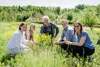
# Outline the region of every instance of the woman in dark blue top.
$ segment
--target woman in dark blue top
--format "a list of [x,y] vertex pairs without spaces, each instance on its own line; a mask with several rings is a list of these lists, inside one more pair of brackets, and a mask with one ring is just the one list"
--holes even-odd
[[84,29],[83,28],[81,23],[77,22],[74,24],[74,34],[78,35],[77,36],[77,42],[73,42],[65,41],[64,43],[71,45],[72,45],[76,46],[73,48],[73,55],[77,56],[75,55],[78,54],[80,55],[78,56],[84,56],[85,57],[89,56],[93,54],[95,50],[95,48],[87,32],[82,30]]

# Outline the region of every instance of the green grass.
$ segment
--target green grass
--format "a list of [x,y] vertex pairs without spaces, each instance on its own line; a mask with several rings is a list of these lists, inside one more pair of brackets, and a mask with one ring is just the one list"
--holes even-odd
[[[13,57],[10,61],[9,58],[9,56],[7,54],[7,43],[12,34],[17,30],[20,23],[18,22],[13,22],[11,23],[0,23],[0,67],[5,67],[9,66],[14,67],[99,67],[100,65],[100,55],[99,57],[100,53],[100,45],[98,45],[96,44],[100,34],[99,28],[94,28],[92,32],[89,28],[86,28],[85,26],[85,28],[88,32],[89,33],[91,38],[92,38],[94,45],[95,43],[96,50],[94,54],[94,60],[91,62],[85,61],[83,64],[83,60],[82,58],[78,59],[74,57],[73,58],[70,54],[67,58],[66,56],[68,54],[64,51],[61,51],[60,47],[54,44],[52,45],[54,46],[48,46],[50,43],[49,38],[44,36],[41,38],[40,39],[39,35],[41,24],[34,24],[36,25],[35,38],[35,42],[36,40],[39,44],[34,46],[30,46],[30,50],[22,54],[17,55],[14,60]],[[57,38],[60,36],[62,28],[60,24],[59,26],[60,32]],[[53,43],[57,40],[55,39],[54,38]],[[27,23],[28,25],[29,28],[30,23]],[[3,59],[4,57],[4,61]]]

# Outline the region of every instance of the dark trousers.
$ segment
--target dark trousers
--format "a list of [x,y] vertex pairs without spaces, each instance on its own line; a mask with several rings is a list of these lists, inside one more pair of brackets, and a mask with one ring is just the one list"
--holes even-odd
[[68,44],[62,43],[64,44],[59,44],[62,49],[67,51],[69,55],[71,52],[73,56],[77,56],[77,54],[82,57],[86,57],[92,55],[95,51],[95,49],[90,49],[86,47],[80,46],[66,45]]

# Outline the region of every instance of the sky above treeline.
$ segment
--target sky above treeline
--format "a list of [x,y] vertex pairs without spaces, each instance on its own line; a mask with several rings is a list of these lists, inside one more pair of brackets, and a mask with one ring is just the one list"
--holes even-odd
[[0,6],[20,6],[18,5],[23,6],[31,5],[36,6],[46,6],[57,7],[61,7],[62,9],[65,8],[73,8],[77,5],[79,4],[92,5],[96,5],[100,4],[100,0],[0,0]]

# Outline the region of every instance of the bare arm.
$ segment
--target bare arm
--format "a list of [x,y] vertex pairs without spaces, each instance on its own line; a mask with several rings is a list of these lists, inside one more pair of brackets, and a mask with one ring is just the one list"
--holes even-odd
[[27,40],[30,40],[30,32],[28,30],[27,35]]
[[61,44],[65,42],[60,40],[62,40],[61,36],[56,42],[55,44]]
[[82,46],[84,43],[86,39],[86,36],[82,36],[84,37],[81,37],[79,44],[78,42],[71,42],[67,41],[64,43],[69,44],[78,46]]

